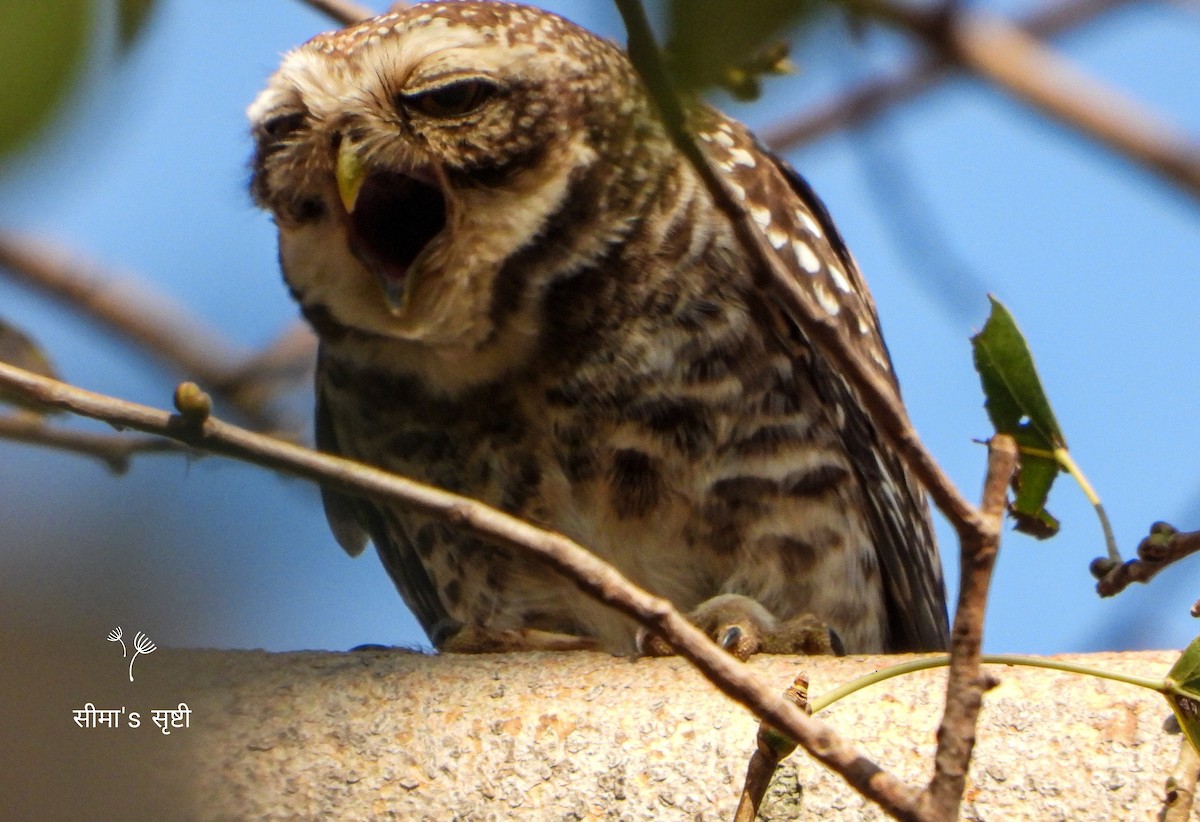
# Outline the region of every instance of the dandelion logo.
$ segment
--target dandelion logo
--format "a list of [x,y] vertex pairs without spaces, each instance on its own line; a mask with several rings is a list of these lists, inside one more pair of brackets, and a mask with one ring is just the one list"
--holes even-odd
[[107,634],[107,640],[111,642],[120,642],[123,652],[123,658],[127,657],[127,650],[122,638],[123,636],[122,628],[118,626]]
[[156,651],[156,646],[144,633],[139,631],[135,636],[133,644],[135,649],[135,653],[130,661],[129,672],[129,681],[133,682],[133,665],[136,659],[139,654],[148,654]]
[[[156,645],[144,632],[139,631],[134,637],[133,644],[135,651],[129,665],[129,681],[133,683],[133,665],[139,655],[151,653],[158,649]],[[107,641],[120,643],[123,651],[123,658],[129,656],[123,638],[123,629],[119,626],[108,632]]]

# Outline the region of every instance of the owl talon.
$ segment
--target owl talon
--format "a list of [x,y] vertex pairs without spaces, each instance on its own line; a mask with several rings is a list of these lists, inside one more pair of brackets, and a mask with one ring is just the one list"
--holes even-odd
[[[709,599],[688,615],[690,621],[710,636],[716,644],[734,656],[744,661],[756,653],[791,655],[844,655],[844,646],[836,632],[813,614],[805,614],[780,622],[755,600],[746,596],[726,594]],[[665,640],[643,628],[637,634],[639,656],[672,656],[676,652]]]
[[722,634],[718,642],[723,649],[728,651],[737,647],[739,643],[744,635],[742,628],[738,626],[729,626]]

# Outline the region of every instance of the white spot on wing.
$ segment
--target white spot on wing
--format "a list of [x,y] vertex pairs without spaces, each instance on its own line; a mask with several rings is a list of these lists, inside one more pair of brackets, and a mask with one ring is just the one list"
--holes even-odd
[[820,279],[813,282],[813,293],[821,307],[831,316],[837,316],[842,306]]
[[740,147],[734,147],[729,150],[730,157],[734,163],[749,167],[754,167],[756,163],[754,156],[748,151]]
[[788,239],[788,233],[773,224],[766,230],[768,241],[778,250],[782,250],[787,243]]
[[857,313],[855,317],[858,333],[863,336],[866,336],[870,331],[870,326],[865,318],[861,313]]
[[831,265],[829,268],[830,275],[836,287],[844,293],[851,293],[853,289],[845,273],[839,265]]
[[815,237],[819,239],[823,237],[824,234],[819,224],[811,214],[805,208],[797,209],[797,214],[807,230]]
[[748,207],[748,212],[759,226],[764,232],[769,231],[772,225],[771,213],[769,209],[761,205],[755,204]]
[[809,244],[800,238],[794,238],[792,241],[793,250],[800,265],[808,274],[813,275],[819,273],[821,266],[819,259]]

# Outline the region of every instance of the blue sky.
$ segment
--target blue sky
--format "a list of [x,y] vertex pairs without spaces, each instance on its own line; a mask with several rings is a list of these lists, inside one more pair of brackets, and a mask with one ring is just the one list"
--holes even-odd
[[[864,132],[836,134],[788,155],[827,202],[873,288],[914,422],[948,472],[973,497],[981,483],[987,425],[966,339],[985,320],[989,290],[1008,303],[1027,335],[1074,455],[1106,502],[1122,549],[1128,554],[1156,518],[1200,528],[1200,378],[1200,335],[1194,332],[1200,299],[1200,204],[1175,188],[976,81],[959,78],[891,112]],[[116,72],[98,72],[38,149],[0,164],[0,225],[51,237],[105,265],[151,281],[242,346],[263,345],[296,317],[276,270],[274,229],[244,193],[249,142],[243,113],[284,51],[331,25],[299,3],[286,0],[163,0],[137,48]],[[306,484],[219,459],[144,458],[120,479],[88,460],[0,443],[0,561],[12,581],[107,631],[113,623],[139,627],[164,645],[343,649],[365,642],[422,644],[423,637],[374,557],[346,558],[326,530],[316,492]],[[1109,601],[1097,600],[1086,564],[1102,551],[1101,532],[1086,500],[1064,480],[1051,497],[1063,534],[1046,544],[1013,534],[1004,541],[989,612],[986,648],[996,652],[1048,653],[1106,648],[1183,646],[1198,631],[1186,610],[1200,594],[1200,559]],[[1058,41],[1064,53],[1101,79],[1143,101],[1193,135],[1200,135],[1200,16],[1181,5],[1154,4],[1121,10]],[[94,327],[0,278],[0,315],[36,333],[66,378],[88,388],[167,408],[176,379]],[[793,53],[802,73],[770,84],[763,100],[749,107],[717,103],[759,129],[903,59],[905,43],[880,32],[856,41],[832,21],[800,38]],[[607,2],[542,3],[616,40],[624,37]],[[943,525],[942,546],[953,586],[956,545]]]

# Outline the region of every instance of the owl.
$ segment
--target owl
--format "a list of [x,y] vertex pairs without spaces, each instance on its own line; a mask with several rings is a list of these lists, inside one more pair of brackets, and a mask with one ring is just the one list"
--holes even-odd
[[[763,275],[694,169],[667,136],[644,86],[622,49],[557,16],[525,5],[463,0],[416,4],[314,39],[289,53],[252,106],[252,196],[274,217],[286,286],[320,339],[316,386],[316,437],[319,448],[466,495],[576,540],[645,589],[668,599],[734,653],[839,649],[855,653],[942,649],[947,641],[944,589],[924,496],[861,407],[852,388],[762,285]],[[335,539],[353,556],[371,542],[407,605],[439,649],[594,648],[619,653],[655,653],[662,643],[534,559],[408,509],[325,489],[323,503]],[[689,110],[689,129],[790,272],[889,379],[894,379],[871,296],[826,209],[801,177],[762,147],[744,126],[701,104]]]

